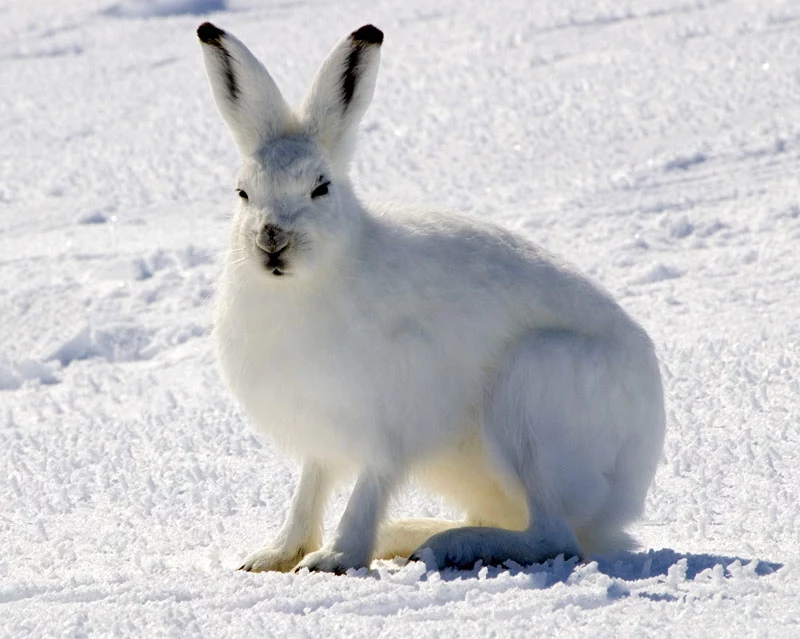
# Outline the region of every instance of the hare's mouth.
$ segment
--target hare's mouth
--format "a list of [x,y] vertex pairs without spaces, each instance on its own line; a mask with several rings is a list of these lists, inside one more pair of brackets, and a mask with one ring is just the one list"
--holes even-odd
[[286,254],[289,244],[276,251],[270,252],[258,247],[261,257],[262,263],[265,269],[270,272],[275,276],[282,276],[286,274],[287,266]]
[[272,260],[274,261],[264,260],[264,268],[274,276],[278,277],[283,276],[287,274],[287,263],[283,260]]

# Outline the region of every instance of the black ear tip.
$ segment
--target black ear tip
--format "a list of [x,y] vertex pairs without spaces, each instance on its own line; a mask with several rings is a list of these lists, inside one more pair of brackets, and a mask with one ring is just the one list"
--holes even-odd
[[225,32],[209,22],[205,22],[198,27],[197,32],[197,36],[203,43],[210,44],[217,44],[222,36],[225,35]]
[[370,24],[368,24],[359,28],[350,35],[354,41],[381,46],[384,36],[382,31]]

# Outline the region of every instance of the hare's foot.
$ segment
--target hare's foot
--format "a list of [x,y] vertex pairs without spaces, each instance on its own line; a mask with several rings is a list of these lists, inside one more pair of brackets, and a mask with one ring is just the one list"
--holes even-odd
[[462,527],[440,533],[433,536],[411,555],[410,561],[423,561],[431,567],[439,569],[450,567],[464,569],[473,567],[479,560],[485,565],[500,565],[510,560],[522,565],[529,565],[543,562],[562,554],[566,557],[581,556],[580,549],[575,545],[558,545],[537,538],[526,531],[516,531],[487,527]]
[[302,559],[305,554],[304,548],[288,550],[269,546],[257,551],[249,555],[238,569],[249,572],[260,572],[269,571],[288,572]]
[[305,568],[313,572],[326,572],[341,575],[345,574],[349,569],[358,569],[369,565],[368,558],[353,554],[328,548],[324,548],[307,555],[294,567],[295,572]]

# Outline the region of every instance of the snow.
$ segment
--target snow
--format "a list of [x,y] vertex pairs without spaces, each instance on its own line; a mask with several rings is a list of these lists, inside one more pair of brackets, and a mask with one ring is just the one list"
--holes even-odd
[[222,11],[227,8],[225,0],[126,0],[105,10],[107,15],[130,18],[164,17],[172,15],[181,15],[185,14],[196,15],[202,15],[216,11]]
[[[1,636],[409,636],[488,636],[800,635],[800,218],[800,71],[800,9],[792,0],[562,0],[364,2],[341,0],[333,6],[284,1],[6,0],[0,3],[0,617]],[[194,31],[206,11],[212,20],[252,46],[290,98],[299,101],[317,65],[334,42],[361,24],[373,22],[387,34],[376,98],[364,122],[352,173],[365,197],[428,202],[496,218],[570,260],[610,290],[653,335],[662,361],[668,401],[668,440],[644,518],[632,531],[644,544],[640,551],[578,565],[558,559],[541,566],[428,572],[420,565],[383,562],[350,577],[239,573],[240,560],[278,530],[296,477],[294,463],[252,432],[220,383],[209,342],[210,300],[234,197],[235,149],[212,104]],[[452,516],[447,505],[411,486],[392,507],[397,515]],[[338,493],[325,521],[333,526],[348,494]]]

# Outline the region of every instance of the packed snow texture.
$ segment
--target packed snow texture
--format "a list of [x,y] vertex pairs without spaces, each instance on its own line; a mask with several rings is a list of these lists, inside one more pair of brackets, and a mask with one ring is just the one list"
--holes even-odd
[[[800,636],[800,132],[800,8],[794,0],[550,0],[359,2],[160,0],[3,0],[0,11],[0,636],[496,636],[575,635]],[[376,96],[363,124],[352,174],[364,198],[433,203],[497,219],[571,261],[612,292],[655,338],[669,402],[665,452],[642,520],[632,531],[644,544],[640,551],[579,564],[559,559],[537,566],[429,572],[420,563],[380,562],[350,578],[319,574],[247,574],[235,571],[242,558],[276,534],[297,476],[294,462],[253,433],[221,384],[210,346],[210,301],[232,207],[237,152],[213,106],[194,30],[208,10],[214,22],[238,35],[264,61],[288,98],[299,102],[322,57],[341,36],[370,21],[387,34]],[[410,485],[392,506],[393,515],[454,516],[448,505]],[[348,495],[342,490],[327,513],[329,531]]]

